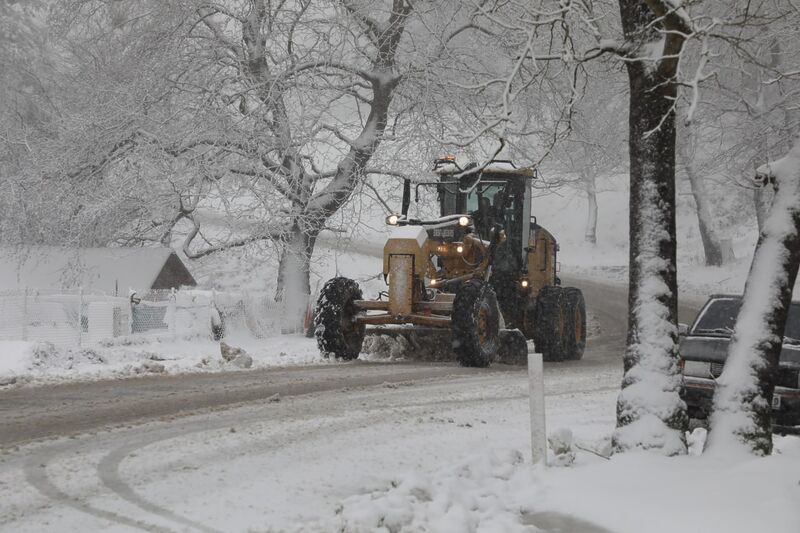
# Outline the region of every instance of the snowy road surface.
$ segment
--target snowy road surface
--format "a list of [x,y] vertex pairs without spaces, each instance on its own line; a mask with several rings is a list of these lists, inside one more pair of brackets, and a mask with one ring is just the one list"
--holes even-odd
[[[487,370],[463,369],[451,364],[354,363],[212,375],[183,375],[19,389],[0,393],[0,503],[0,531],[50,531],[129,530],[172,531],[289,530],[334,531],[346,519],[354,531],[360,518],[349,513],[348,498],[389,486],[404,472],[429,472],[477,452],[510,453],[528,448],[526,374],[522,369],[498,366]],[[599,331],[592,339],[583,362],[546,365],[546,387],[549,428],[571,427],[578,443],[594,441],[613,427],[614,400],[621,375],[619,358],[625,333],[626,294],[621,289],[592,283],[581,283]],[[541,526],[557,523],[559,516],[535,507],[528,509],[527,522]],[[451,516],[444,524],[458,524]]]

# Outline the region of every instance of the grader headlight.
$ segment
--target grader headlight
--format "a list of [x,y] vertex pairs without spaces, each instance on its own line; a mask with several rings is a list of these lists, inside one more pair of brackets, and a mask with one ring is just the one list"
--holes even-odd
[[386,217],[386,224],[396,226],[398,223],[399,219],[398,215],[394,214],[393,214]]
[[456,248],[456,252],[460,254],[463,253],[464,249],[463,245],[458,244]]
[[465,227],[469,225],[470,222],[470,218],[466,216],[463,216],[459,217],[458,222],[459,226]]
[[526,279],[522,279],[520,283],[521,283],[521,287],[525,289],[526,287],[527,289],[529,285],[529,281]]

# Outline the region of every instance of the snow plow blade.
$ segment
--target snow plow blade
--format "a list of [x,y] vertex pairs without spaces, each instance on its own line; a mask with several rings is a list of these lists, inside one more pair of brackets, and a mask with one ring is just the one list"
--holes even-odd
[[[451,333],[450,329],[417,327],[375,327],[367,330],[362,352],[376,357],[396,359],[401,358],[433,362],[456,361],[456,355],[453,350]],[[498,351],[492,363],[515,365],[527,365],[528,346],[526,339],[520,330],[500,329],[498,337]]]

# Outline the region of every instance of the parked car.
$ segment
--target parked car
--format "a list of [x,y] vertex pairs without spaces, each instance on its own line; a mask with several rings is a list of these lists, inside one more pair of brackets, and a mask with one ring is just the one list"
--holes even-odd
[[[735,322],[742,302],[742,297],[735,295],[713,295],[707,302],[697,316],[691,326],[682,333],[679,348],[684,384],[682,396],[687,405],[690,419],[707,420],[711,409],[715,380],[722,372]],[[772,404],[776,432],[800,432],[800,302],[792,302],[788,315]]]

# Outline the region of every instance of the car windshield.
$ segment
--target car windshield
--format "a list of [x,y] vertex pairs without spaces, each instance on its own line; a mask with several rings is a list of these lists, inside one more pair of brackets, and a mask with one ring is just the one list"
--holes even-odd
[[[741,306],[741,298],[717,298],[708,304],[693,329],[693,333],[700,334],[708,334],[731,335]],[[790,308],[784,335],[784,341],[789,344],[800,344],[800,304],[793,303]]]

